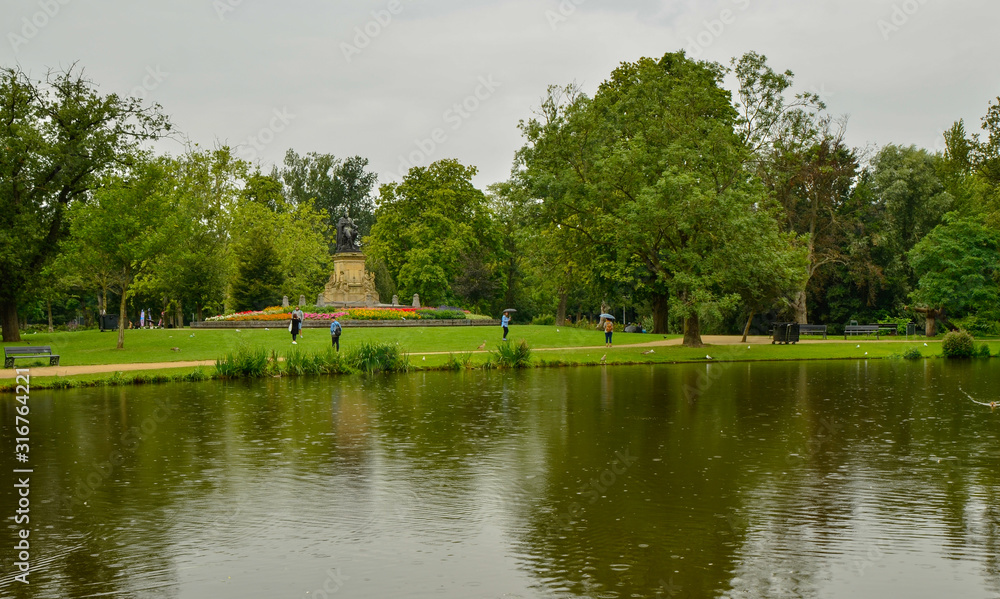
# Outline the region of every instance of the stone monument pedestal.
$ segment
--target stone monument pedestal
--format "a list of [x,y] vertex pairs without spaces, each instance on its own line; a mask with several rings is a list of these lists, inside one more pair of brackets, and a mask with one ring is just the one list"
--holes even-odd
[[379,295],[375,288],[374,275],[366,272],[365,267],[365,255],[360,252],[339,252],[334,255],[334,271],[324,289],[320,294],[317,302],[317,306],[345,305],[364,306],[371,307],[379,304]]

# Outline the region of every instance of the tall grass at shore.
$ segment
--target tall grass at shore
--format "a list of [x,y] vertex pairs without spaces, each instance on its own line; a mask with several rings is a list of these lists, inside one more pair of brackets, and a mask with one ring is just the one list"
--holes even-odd
[[216,360],[216,373],[221,378],[257,378],[269,375],[272,371],[272,360],[269,356],[266,347],[252,346],[242,341],[232,350],[227,352]]
[[491,352],[489,363],[496,368],[527,368],[530,364],[531,350],[526,341],[522,338],[519,342],[513,343],[508,341],[499,343],[496,350]]
[[330,348],[312,352],[299,348],[292,348],[280,356],[277,351],[242,343],[216,360],[216,376],[223,379],[258,378],[269,376],[297,376],[327,374],[344,374],[358,371],[367,373],[390,372],[405,372],[409,370],[409,358],[396,344],[373,341],[363,343],[342,354]]
[[380,372],[407,372],[410,367],[408,356],[396,344],[374,341],[366,341],[347,352],[346,361],[353,368],[370,374]]

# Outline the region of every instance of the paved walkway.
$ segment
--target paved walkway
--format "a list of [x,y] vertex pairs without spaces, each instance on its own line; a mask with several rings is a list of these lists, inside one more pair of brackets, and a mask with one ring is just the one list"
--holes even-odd
[[[32,376],[64,376],[163,369],[214,366],[216,360],[203,360],[201,361],[185,361],[150,363],[110,364],[86,365],[75,366],[35,367],[30,368]],[[734,345],[742,344],[742,337],[738,335],[727,336],[723,335],[705,335],[701,337],[707,346]],[[615,345],[615,348],[645,348],[682,345],[683,338],[664,339],[638,344]],[[603,344],[594,346],[568,347],[532,348],[532,352],[541,351],[598,350],[604,349]],[[860,339],[845,339],[832,338],[827,340],[815,339],[801,340],[801,344],[838,343],[861,343]],[[446,355],[450,353],[486,353],[488,350],[464,352],[454,350],[437,352],[412,352],[410,356],[439,355]],[[749,336],[746,344],[763,345],[771,343],[771,336]],[[1,369],[0,379],[13,379],[17,375],[14,369]],[[908,342],[905,338],[886,338],[881,341]]]

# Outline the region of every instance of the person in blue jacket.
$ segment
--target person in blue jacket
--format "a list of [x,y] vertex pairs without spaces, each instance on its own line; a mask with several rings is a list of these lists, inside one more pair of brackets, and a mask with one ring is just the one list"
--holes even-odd
[[507,312],[504,312],[501,319],[501,324],[503,331],[503,341],[507,341],[507,336],[509,331],[508,327],[510,320],[510,318]]
[[339,339],[342,332],[342,328],[338,320],[335,318],[331,324],[330,331],[332,342],[333,347],[339,352]]

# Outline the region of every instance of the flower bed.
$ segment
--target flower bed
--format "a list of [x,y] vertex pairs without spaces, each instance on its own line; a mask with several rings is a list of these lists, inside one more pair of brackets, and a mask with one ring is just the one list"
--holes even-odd
[[[487,320],[491,317],[474,314],[464,310],[449,307],[435,308],[414,308],[410,307],[388,308],[354,308],[344,309],[318,308],[308,306],[303,308],[306,321],[331,321],[335,318],[347,320],[453,320],[457,319],[476,320]],[[291,313],[294,308],[270,307],[260,311],[250,311],[216,316],[207,318],[207,322],[274,321],[287,321],[291,319]]]

